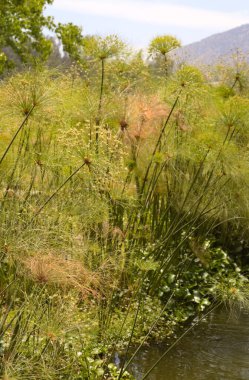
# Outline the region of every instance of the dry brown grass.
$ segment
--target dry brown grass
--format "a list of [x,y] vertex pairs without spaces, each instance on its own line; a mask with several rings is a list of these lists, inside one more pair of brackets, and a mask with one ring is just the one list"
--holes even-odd
[[84,267],[83,263],[76,260],[67,259],[51,254],[47,254],[37,253],[35,256],[29,257],[23,260],[24,266],[28,272],[28,275],[35,281],[42,284],[55,285],[64,288],[72,288],[78,290],[82,295],[84,297],[91,295],[95,297],[99,296],[102,290],[102,285],[101,272],[94,272]]
[[141,139],[145,139],[157,131],[158,127],[160,127],[160,121],[165,119],[168,115],[169,111],[168,107],[161,103],[159,99],[155,95],[153,98],[147,99],[139,97],[140,98],[134,98],[130,103],[128,113],[130,116],[130,124],[129,132],[131,136]]
[[127,131],[130,139],[143,140],[154,134],[156,134],[160,128],[160,123],[167,117],[169,113],[169,109],[166,105],[161,102],[157,96],[154,96],[150,98],[142,96],[137,95],[129,97],[126,113],[126,120],[121,120],[120,124],[122,132]]

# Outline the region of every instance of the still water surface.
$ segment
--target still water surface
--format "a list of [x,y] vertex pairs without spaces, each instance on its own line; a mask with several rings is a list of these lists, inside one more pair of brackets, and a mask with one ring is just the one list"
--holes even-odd
[[[223,308],[214,312],[197,326],[175,346],[159,364],[149,376],[147,380],[249,380],[249,313],[244,311],[239,314],[232,314],[227,310]],[[129,370],[134,375],[136,380],[141,379],[143,374],[147,372],[163,353],[166,348],[165,344],[143,349],[137,356]]]

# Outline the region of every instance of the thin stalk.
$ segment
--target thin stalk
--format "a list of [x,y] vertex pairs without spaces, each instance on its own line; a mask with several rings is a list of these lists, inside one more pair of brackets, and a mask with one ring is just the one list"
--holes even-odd
[[[196,208],[194,213],[192,217],[192,220],[188,221],[182,225],[181,223],[184,222],[184,216],[178,220],[176,224],[172,227],[169,233],[162,241],[159,246],[157,246],[156,250],[160,249],[160,246],[165,249],[164,243],[165,244],[166,242],[167,245],[167,241],[176,234],[183,230],[192,223],[192,225],[196,224],[197,220],[204,216],[206,214],[220,207],[221,205],[219,204],[214,207],[210,209],[208,209],[209,206],[214,198],[213,196],[208,202],[201,211],[197,214],[198,209]],[[196,205],[194,204],[199,204],[199,202],[203,195],[201,195],[192,206],[192,208]],[[217,191],[216,196],[218,193]]]
[[163,315],[168,306],[169,302],[170,302],[174,295],[175,291],[173,291],[167,301],[162,310],[160,314],[155,320],[152,324],[148,332],[140,344],[131,357],[125,365],[123,371],[127,371],[126,370],[135,357],[139,351],[143,346],[146,341],[156,326],[158,322]]
[[105,77],[105,60],[103,59],[101,59],[101,79],[100,94],[99,98],[98,113],[98,117],[100,121],[100,119],[102,114],[103,98],[104,83]]
[[105,75],[105,61],[102,57],[101,62],[101,82],[99,99],[98,110],[96,122],[96,132],[95,136],[96,144],[96,151],[98,154],[99,136],[99,128],[101,121],[102,116],[103,100],[104,85]]
[[168,75],[168,61],[166,53],[164,55],[163,53],[164,59],[164,67],[165,75],[165,79],[167,79]]
[[15,279],[9,283],[0,293],[0,297],[4,294],[7,289],[17,280]]
[[67,178],[54,192],[45,202],[34,215],[30,222],[29,221],[28,227],[33,222],[35,218],[39,215],[46,206],[58,193],[72,178],[73,177],[87,164],[85,160],[82,165],[81,165],[68,177]]
[[[141,286],[140,283],[135,291],[134,295],[130,298],[130,301],[127,308],[122,324],[117,335],[117,339],[116,342],[118,342],[122,337],[122,332],[128,317],[129,316],[132,305],[133,300],[135,299],[140,290]],[[105,363],[106,365],[110,363],[114,353],[116,349],[115,344],[109,356],[110,359]],[[144,275],[141,281],[141,285],[144,281]],[[103,376],[101,380],[104,380],[104,378]]]
[[14,135],[12,139],[7,147],[0,160],[0,165],[1,165],[3,161],[10,149],[18,135],[22,129],[25,125],[34,109],[36,105],[37,104],[33,104],[33,105],[29,111],[21,124]]
[[24,142],[23,129],[20,138],[19,143],[16,160],[15,161],[12,171],[8,180],[8,183],[6,187],[6,188],[3,199],[4,198],[5,199],[8,193],[9,189],[10,189],[13,182],[14,176],[16,172],[21,156],[24,145]]
[[[198,230],[198,228],[207,222],[207,220],[212,218],[215,214],[215,213],[206,219],[197,226],[198,227],[193,228],[194,224],[190,224],[189,228],[185,236],[171,253],[169,257],[168,257],[162,262],[160,264],[161,271],[155,275],[151,282],[152,283],[151,288],[152,289],[156,288],[168,270],[170,266],[170,264],[175,257],[178,252],[178,250],[182,247],[184,243],[188,241],[188,238],[192,236],[194,232]],[[199,215],[196,219],[197,222],[199,218]],[[207,211],[210,212],[210,210]]]
[[[207,151],[205,155],[199,165],[197,172],[196,172],[192,181],[186,194],[180,207],[179,213],[183,210],[188,199],[194,186],[197,181],[205,162],[207,157],[209,153],[209,151]],[[172,221],[171,225],[168,232],[168,237],[173,234],[175,225],[178,226],[179,224],[179,218],[177,221],[177,214]],[[134,223],[132,230],[135,231],[136,231],[136,229],[135,220]],[[135,242],[134,240],[133,238],[132,244],[133,246]],[[129,227],[130,227],[128,222],[127,231]],[[149,204],[148,207],[149,209]]]
[[161,131],[156,144],[152,153],[152,157],[151,158],[148,166],[146,171],[142,186],[141,190],[141,194],[142,194],[148,178],[149,172],[153,162],[153,159],[157,151],[159,146],[160,146],[161,140],[164,134],[165,130],[176,107],[178,103],[180,97],[181,91],[180,91],[173,104],[173,105]]
[[140,293],[139,302],[138,300],[138,305],[135,316],[133,324],[132,329],[129,340],[126,350],[125,357],[122,365],[120,371],[119,375],[117,380],[119,380],[121,379],[124,372],[124,368],[125,364],[129,349],[130,349],[131,343],[134,333],[137,322],[137,320],[141,304],[142,294],[142,287],[141,285]]

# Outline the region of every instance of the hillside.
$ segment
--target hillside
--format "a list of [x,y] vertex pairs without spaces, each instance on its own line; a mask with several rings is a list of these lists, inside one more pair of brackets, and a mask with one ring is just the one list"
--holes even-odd
[[[175,52],[176,57],[180,61],[185,61],[191,64],[200,65],[204,64],[207,65],[214,64],[223,59],[231,59],[232,54],[236,53],[237,49],[244,55],[249,55],[249,23],[235,28],[225,32],[213,35],[200,41],[183,47]],[[249,60],[249,56],[247,59]]]

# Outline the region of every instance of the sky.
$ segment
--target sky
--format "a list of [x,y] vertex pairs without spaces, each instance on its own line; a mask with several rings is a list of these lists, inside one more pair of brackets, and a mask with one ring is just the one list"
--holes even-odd
[[65,23],[72,22],[83,27],[83,34],[99,34],[104,36],[108,34],[117,34],[126,42],[136,48],[146,48],[153,37],[158,35],[169,34],[173,35],[180,39],[183,45],[198,41],[212,34],[222,32],[244,24],[249,23],[249,0],[139,0],[54,0],[53,5],[47,7],[46,13],[55,17],[55,21]]

